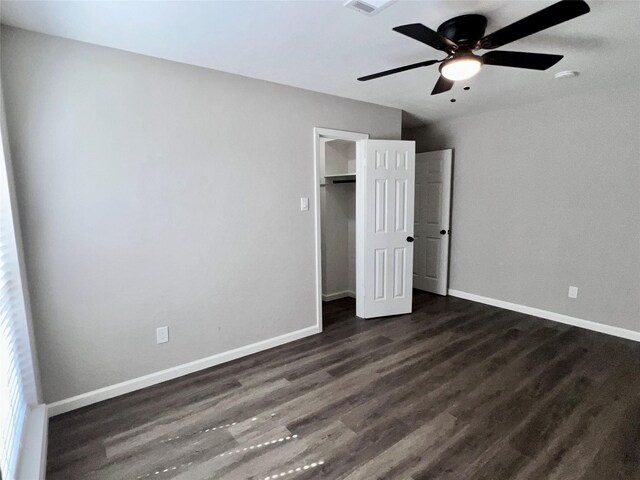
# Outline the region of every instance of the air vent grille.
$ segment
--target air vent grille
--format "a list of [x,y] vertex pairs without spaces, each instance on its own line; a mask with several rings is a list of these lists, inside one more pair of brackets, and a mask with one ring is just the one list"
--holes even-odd
[[397,0],[370,0],[366,2],[362,0],[350,0],[344,4],[346,7],[369,16],[375,15],[385,8],[393,3]]
[[370,14],[376,10],[375,7],[372,6],[360,1],[356,0],[349,2],[349,7],[363,12],[369,14]]

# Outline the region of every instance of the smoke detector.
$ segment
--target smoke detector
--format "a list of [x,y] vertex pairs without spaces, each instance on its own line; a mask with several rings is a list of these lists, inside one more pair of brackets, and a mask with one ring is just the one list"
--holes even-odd
[[348,0],[344,5],[346,7],[368,16],[373,16],[397,1],[398,0]]

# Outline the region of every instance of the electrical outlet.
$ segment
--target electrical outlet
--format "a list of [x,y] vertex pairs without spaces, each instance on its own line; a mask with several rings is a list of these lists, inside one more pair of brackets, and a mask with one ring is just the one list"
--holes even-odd
[[578,294],[578,287],[573,286],[569,286],[568,295],[569,298],[573,298],[573,299],[577,298]]
[[157,328],[156,335],[157,344],[166,343],[169,341],[169,335],[168,326],[163,326],[165,327],[161,327]]

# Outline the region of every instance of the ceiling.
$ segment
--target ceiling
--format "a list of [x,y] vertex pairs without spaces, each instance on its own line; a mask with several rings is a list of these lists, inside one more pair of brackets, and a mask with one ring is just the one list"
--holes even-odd
[[[451,92],[435,96],[429,95],[438,75],[437,66],[422,68],[367,82],[357,82],[356,77],[424,60],[444,58],[442,53],[393,31],[392,27],[409,23],[423,23],[434,29],[445,20],[464,13],[482,13],[488,17],[488,33],[549,5],[555,1],[440,0],[396,2],[375,16],[369,17],[344,7],[340,1],[253,1],[188,2],[146,1],[142,2],[12,1],[3,0],[1,6],[2,23],[30,30],[308,89],[403,109],[406,126],[415,126],[445,118],[482,112],[598,88],[615,88],[622,83],[640,82],[640,55],[637,46],[640,42],[640,1],[589,1],[591,13],[508,45],[504,50],[565,54],[565,59],[545,72],[487,66],[470,81],[458,83]],[[572,79],[554,80],[554,73],[568,69],[581,71],[581,76]],[[465,85],[472,87],[469,91],[462,91]]]

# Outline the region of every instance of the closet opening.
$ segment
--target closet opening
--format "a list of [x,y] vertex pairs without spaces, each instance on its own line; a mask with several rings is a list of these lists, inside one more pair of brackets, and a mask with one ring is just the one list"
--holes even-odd
[[355,315],[356,282],[355,259],[356,252],[355,241],[356,191],[356,145],[354,141],[335,139],[324,139],[325,176],[320,185],[321,210],[322,277],[323,324],[327,325],[342,318],[349,318]]
[[357,141],[369,138],[366,134],[316,128],[315,132],[317,188],[316,202],[319,228],[320,265],[319,272],[319,290],[318,321],[320,329],[334,323],[354,318],[356,313],[356,200],[357,178]]
[[338,306],[340,320],[366,319],[401,315],[412,312],[415,166],[415,144],[411,141],[372,139],[366,134],[315,128],[315,182],[316,283],[317,327],[320,332],[323,328],[323,307]]

